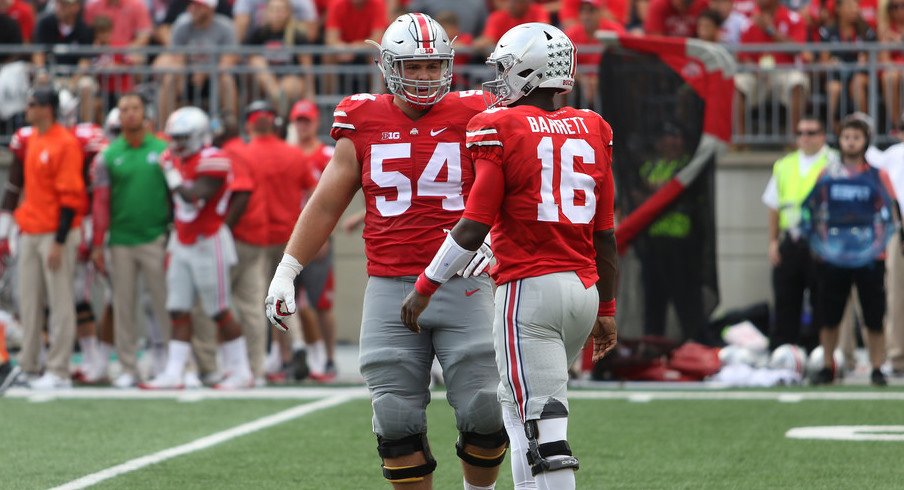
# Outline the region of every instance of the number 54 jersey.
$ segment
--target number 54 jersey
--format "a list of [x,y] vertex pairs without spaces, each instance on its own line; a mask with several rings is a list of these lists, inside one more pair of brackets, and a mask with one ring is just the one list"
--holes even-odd
[[363,236],[369,276],[388,277],[416,275],[423,271],[444,240],[444,229],[451,229],[461,217],[474,177],[474,171],[470,153],[465,146],[465,132],[469,120],[486,108],[482,91],[450,92],[418,120],[412,120],[394,104],[392,95],[357,94],[346,98],[336,107],[331,135],[336,141],[346,137],[353,142],[360,167],[366,208]]
[[532,106],[524,106],[490,109],[473,118],[468,126],[467,144],[480,171],[480,180],[463,217],[492,226],[492,242],[497,264],[492,273],[498,286],[514,280],[574,270],[587,288],[598,281],[592,232],[613,229],[612,129],[596,112],[567,107],[551,112]]

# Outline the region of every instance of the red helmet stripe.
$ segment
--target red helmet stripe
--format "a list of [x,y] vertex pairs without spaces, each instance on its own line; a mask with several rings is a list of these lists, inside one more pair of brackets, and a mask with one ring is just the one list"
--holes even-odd
[[417,28],[420,34],[419,39],[422,43],[422,48],[430,48],[430,42],[431,38],[429,26],[425,15],[421,14],[413,14],[416,21]]

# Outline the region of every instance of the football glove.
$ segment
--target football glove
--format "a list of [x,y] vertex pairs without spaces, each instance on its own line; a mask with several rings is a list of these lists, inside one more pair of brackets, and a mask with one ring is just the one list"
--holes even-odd
[[460,272],[461,277],[466,278],[482,274],[490,265],[494,257],[491,247],[490,235],[487,235],[483,243],[476,252],[476,254],[464,268]]
[[266,315],[271,324],[286,333],[289,327],[282,320],[293,315],[296,311],[294,280],[303,269],[302,265],[291,255],[285,253],[275,272],[269,287],[267,297],[265,301]]
[[181,186],[183,182],[183,178],[180,171],[175,166],[171,160],[167,159],[162,162],[162,167],[168,188],[172,191]]

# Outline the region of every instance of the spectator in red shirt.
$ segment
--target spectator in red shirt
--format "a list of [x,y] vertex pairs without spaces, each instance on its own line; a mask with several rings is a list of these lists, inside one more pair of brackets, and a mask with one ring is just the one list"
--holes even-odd
[[588,107],[595,110],[599,108],[598,101],[598,69],[602,57],[602,53],[587,53],[587,49],[600,44],[594,35],[597,30],[611,31],[620,34],[625,34],[626,30],[622,25],[613,20],[605,5],[605,0],[581,0],[579,15],[579,23],[574,24],[564,31],[578,49],[576,77],[583,99],[587,101]]
[[5,14],[17,22],[19,26],[22,37],[25,43],[31,42],[35,27],[35,12],[31,5],[21,0],[0,0],[0,14]]
[[[601,11],[601,16],[625,26],[628,24],[630,15],[630,7],[629,3],[635,3],[627,0],[602,0],[600,5],[604,10]],[[583,0],[561,0],[561,7],[559,11],[559,22],[562,28],[566,29],[580,22],[579,16],[579,12],[583,4]]]
[[[123,71],[108,73],[102,73],[95,75],[98,83],[93,100],[97,103],[96,112],[102,114],[104,106],[111,107],[116,105],[120,95],[131,92],[133,87],[133,81],[131,75]],[[91,26],[94,32],[94,46],[122,46],[111,42],[115,28],[113,19],[106,16],[96,16],[92,21]],[[130,59],[124,54],[115,52],[96,55],[91,61],[92,68],[96,68],[118,70],[122,70],[126,66],[132,64]],[[107,98],[102,101],[97,95]],[[86,103],[92,99],[82,101]]]
[[492,12],[487,19],[483,33],[474,43],[475,47],[484,50],[492,50],[499,39],[508,31],[517,25],[534,22],[549,23],[550,19],[547,11],[540,5],[535,4],[528,0],[507,0],[505,8]]
[[114,46],[123,46],[142,47],[148,44],[153,28],[147,6],[140,0],[87,0],[84,9],[84,17],[87,24],[92,25],[95,18],[103,16],[113,20],[113,28],[110,37],[110,44]]
[[[886,67],[882,72],[882,94],[888,119],[891,121],[892,129],[900,131],[902,123],[898,116],[901,115],[902,108],[901,103],[901,86],[904,75],[901,68],[894,68]],[[880,21],[879,40],[884,43],[895,43],[904,47],[904,0],[888,0],[879,17]],[[904,49],[895,51],[884,51],[880,53],[880,61],[889,65],[893,64],[899,67],[904,66]]]
[[696,36],[697,38],[705,41],[717,43],[721,42],[721,37],[720,28],[722,20],[720,14],[713,10],[705,10],[699,15],[697,22]]
[[708,0],[651,0],[644,24],[645,34],[680,37],[694,37],[696,30],[697,16],[708,7]]
[[[367,64],[372,60],[366,55],[356,55],[351,49],[366,47],[365,41],[369,39],[379,41],[388,22],[386,10],[386,4],[384,0],[334,0],[330,5],[327,15],[324,34],[325,44],[342,52],[323,57],[325,64],[344,64],[348,63]],[[336,93],[337,79],[332,75],[328,75],[325,79],[325,88],[328,93]],[[366,92],[370,91],[369,83],[361,82],[361,86],[352,87],[355,91]]]
[[[451,40],[453,40],[453,49],[456,49],[453,61],[453,67],[457,66],[460,67],[468,64],[472,61],[472,57],[470,53],[466,54],[457,48],[463,47],[468,48],[473,45],[474,39],[470,33],[460,31],[458,15],[451,11],[445,11],[437,14],[434,18],[443,28]],[[468,79],[460,74],[453,73],[453,87],[460,86],[469,86]]]
[[[829,73],[826,88],[828,99],[828,117],[834,128],[838,127],[840,116],[838,111],[843,90],[847,85],[849,97],[853,102],[853,111],[867,112],[867,88],[869,79],[865,67],[868,56],[866,52],[846,51],[829,52],[824,50],[820,55],[820,62],[833,65],[838,68]],[[861,16],[858,0],[840,0],[832,27],[819,28],[821,42],[847,44],[874,43],[877,39],[875,32]]]
[[[793,67],[795,57],[793,53],[781,52],[749,52],[738,55],[739,61],[749,64],[759,65],[759,69],[751,70],[735,75],[737,114],[742,115],[735,122],[739,131],[743,134],[746,104],[751,101],[762,106],[770,96],[779,98],[788,111],[788,131],[796,127],[806,107],[806,100],[810,83],[808,77],[801,71]],[[741,35],[741,44],[794,43],[804,43],[806,39],[806,27],[799,15],[781,4],[778,0],[757,0],[758,7],[751,20],[751,24]],[[800,55],[801,61],[808,62],[812,60],[812,53],[805,52]]]

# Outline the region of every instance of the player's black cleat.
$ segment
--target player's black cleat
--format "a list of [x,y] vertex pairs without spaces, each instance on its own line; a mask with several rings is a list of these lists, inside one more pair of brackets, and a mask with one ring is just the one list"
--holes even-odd
[[309,377],[310,371],[306,361],[306,351],[302,349],[294,352],[291,363],[291,374],[296,381],[301,381]]
[[21,368],[18,366],[13,366],[10,362],[6,362],[0,365],[0,395],[2,395],[16,380],[21,372]]
[[834,374],[832,369],[824,367],[819,371],[812,377],[811,382],[814,385],[831,385],[834,381]]
[[872,385],[879,387],[884,387],[888,385],[887,381],[885,376],[880,369],[874,368],[871,373],[870,380]]

